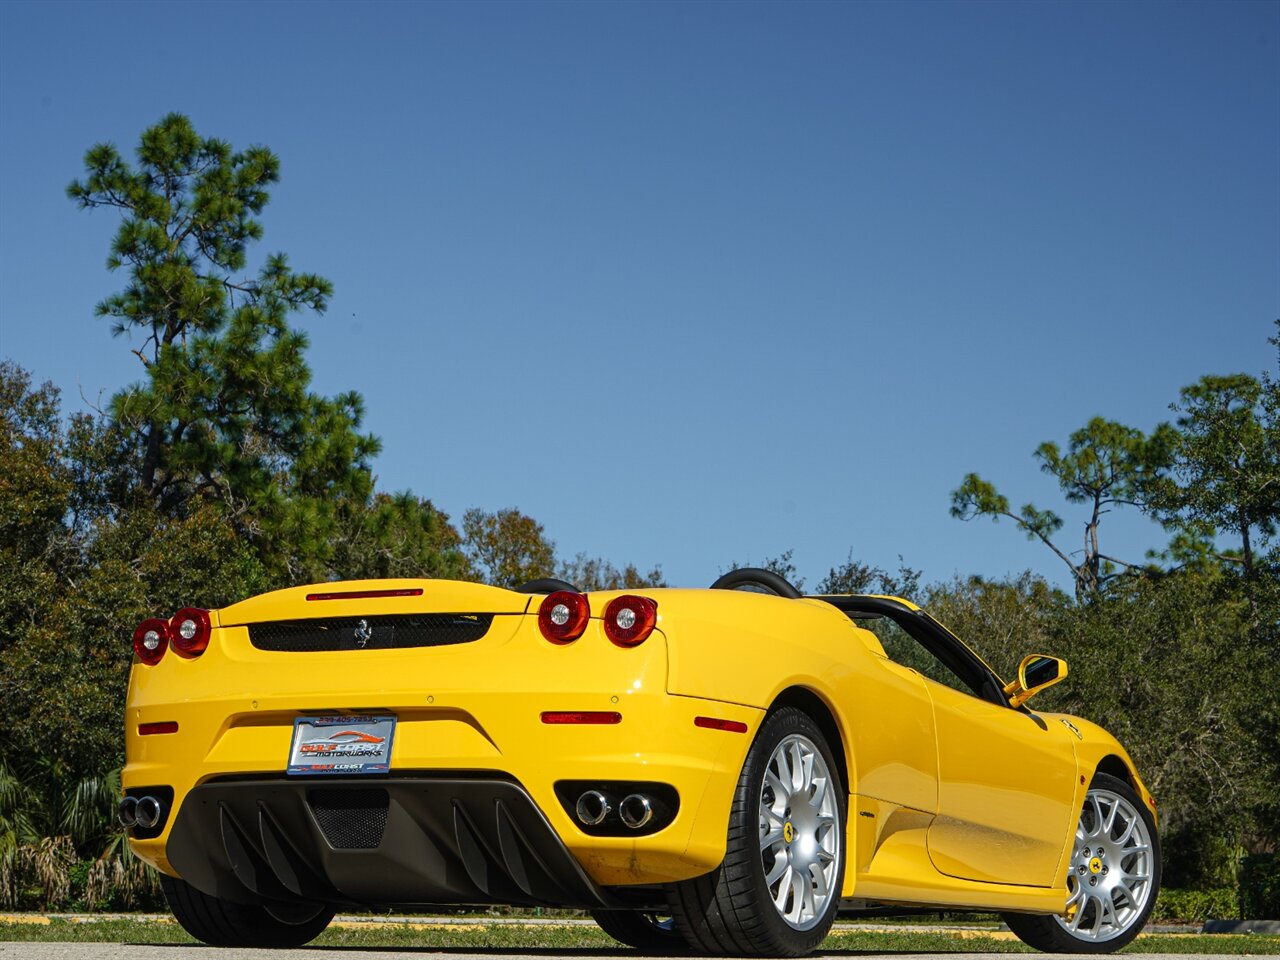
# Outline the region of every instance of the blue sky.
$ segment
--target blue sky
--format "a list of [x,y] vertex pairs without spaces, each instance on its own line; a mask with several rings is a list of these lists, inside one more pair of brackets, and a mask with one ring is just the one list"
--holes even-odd
[[[949,518],[949,491],[976,469],[1012,498],[1062,510],[1068,548],[1079,542],[1079,521],[1029,455],[1098,414],[1148,429],[1199,375],[1275,367],[1267,339],[1280,312],[1280,3],[856,3],[0,4],[0,352],[62,387],[69,410],[103,399],[142,371],[91,308],[126,280],[103,269],[115,220],[79,211],[62,195],[90,144],[109,139],[131,151],[141,130],[170,110],[188,113],[203,134],[273,147],[284,165],[260,246],[335,281],[329,313],[303,318],[318,390],[360,390],[384,449],[375,466],[384,489],[414,489],[451,514],[515,505],[543,522],[561,551],[662,566],[673,584],[704,585],[730,564],[790,550],[811,585],[848,554],[888,567],[901,555],[930,578],[1036,569],[1065,584],[1065,566],[1009,526]],[[1104,552],[1135,558],[1161,538],[1144,520],[1116,516],[1102,528]]]

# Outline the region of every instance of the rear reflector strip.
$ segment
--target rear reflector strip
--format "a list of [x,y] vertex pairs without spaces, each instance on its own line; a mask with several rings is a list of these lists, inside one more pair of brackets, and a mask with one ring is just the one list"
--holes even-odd
[[695,726],[705,728],[738,733],[744,733],[749,729],[746,723],[739,721],[701,716],[696,716],[694,722]]
[[176,733],[180,727],[177,721],[165,721],[161,722],[139,723],[138,730],[139,735],[145,736],[161,734],[169,734]]
[[318,601],[337,600],[420,596],[424,593],[422,588],[408,588],[404,589],[377,590],[315,593],[306,595],[306,601]]
[[541,719],[544,724],[601,724],[610,725],[620,723],[622,718],[621,713],[615,712],[549,711],[541,713]]

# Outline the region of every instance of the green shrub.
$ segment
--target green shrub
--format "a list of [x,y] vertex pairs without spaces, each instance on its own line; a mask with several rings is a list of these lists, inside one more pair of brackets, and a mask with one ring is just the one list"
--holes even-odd
[[1163,856],[1162,879],[1172,888],[1182,890],[1213,890],[1236,887],[1240,858],[1244,852],[1222,819],[1185,814],[1176,828],[1162,823],[1161,843]]
[[1280,919],[1280,854],[1250,854],[1242,859],[1239,874],[1239,902],[1242,918],[1247,919]]
[[1237,915],[1236,890],[1226,887],[1206,890],[1161,889],[1150,920],[1162,922],[1188,922],[1201,923],[1209,919],[1231,918]]

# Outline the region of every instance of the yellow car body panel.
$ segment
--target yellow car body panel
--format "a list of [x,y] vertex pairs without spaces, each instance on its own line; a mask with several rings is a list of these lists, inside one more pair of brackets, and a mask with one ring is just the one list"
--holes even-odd
[[[125,789],[160,783],[175,787],[175,810],[192,786],[220,777],[283,772],[297,715],[385,712],[398,716],[392,770],[501,771],[524,785],[570,849],[598,883],[658,882],[706,873],[723,857],[725,837],[712,818],[696,816],[704,791],[730,796],[750,736],[694,727],[693,716],[707,713],[757,726],[763,710],[667,695],[665,639],[659,631],[639,648],[623,650],[606,640],[596,619],[576,643],[556,647],[542,638],[534,615],[524,613],[531,597],[477,585],[435,581],[372,581],[342,583],[342,590],[423,588],[429,597],[378,599],[377,614],[409,613],[426,607],[455,611],[507,609],[482,641],[438,648],[298,654],[261,651],[251,645],[245,623],[295,619],[307,593],[336,588],[332,584],[281,591],[215,612],[213,636],[205,653],[192,660],[169,654],[155,667],[134,663],[127,702]],[[553,795],[555,779],[645,779],[671,783],[685,800],[675,822],[646,845],[645,871],[637,873],[634,840],[583,835]],[[539,722],[540,712],[558,710],[618,710],[624,721],[616,726],[550,726]],[[142,860],[173,873],[164,853],[168,833],[130,843]],[[325,616],[348,616],[368,611],[371,601],[325,601]],[[177,721],[175,735],[141,736],[140,723]]]
[[[828,712],[847,792],[847,855],[842,897],[892,902],[1053,913],[1065,908],[1065,872],[1087,783],[1100,764],[1119,764],[1154,811],[1128,755],[1106,732],[1084,720],[999,706],[936,684],[887,658],[877,638],[822,598],[794,600],[735,591],[658,589],[635,591],[657,603],[657,628],[642,645],[624,649],[607,640],[599,616],[618,591],[590,593],[592,618],[580,639],[557,645],[542,637],[536,616],[542,597],[474,584],[423,579],[332,583],[277,591],[211,612],[212,635],[205,653],[189,660],[169,651],[155,667],[134,661],[127,698],[125,791],[170,786],[173,810],[156,836],[129,838],[134,853],[166,873],[180,875],[170,859],[171,831],[193,789],[255,777],[283,781],[298,716],[384,713],[397,717],[389,776],[482,774],[517,783],[591,881],[603,888],[654,885],[703,875],[721,864],[736,784],[755,732],[778,699],[802,691]],[[346,618],[429,613],[493,615],[489,631],[473,642],[431,647],[288,652],[259,649],[250,640],[250,625],[319,617]],[[558,781],[653,781],[673,787],[680,801],[671,823],[646,836],[592,836],[555,792]],[[620,723],[600,725],[544,724],[544,711],[600,711],[621,713]],[[417,590],[417,595],[311,600],[308,595]],[[177,722],[177,733],[142,735],[140,724]],[[699,717],[739,726],[738,731],[695,725]]]

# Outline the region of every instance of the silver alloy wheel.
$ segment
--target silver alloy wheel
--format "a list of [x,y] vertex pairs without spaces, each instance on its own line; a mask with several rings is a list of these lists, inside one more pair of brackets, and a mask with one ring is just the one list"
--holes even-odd
[[1078,826],[1067,883],[1069,894],[1065,915],[1055,918],[1069,934],[1079,939],[1104,942],[1124,934],[1143,916],[1152,888],[1154,861],[1150,831],[1145,820],[1130,802],[1115,792],[1100,787],[1088,791]]
[[828,766],[819,748],[806,735],[790,734],[774,750],[765,769],[759,803],[759,838],[766,888],[780,916],[790,927],[801,931],[814,927],[822,918],[831,899],[839,896],[839,879],[836,874],[840,857],[841,830],[838,823],[839,805]]

